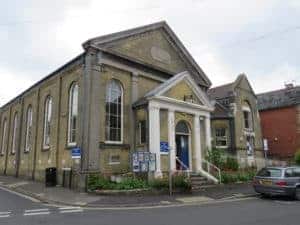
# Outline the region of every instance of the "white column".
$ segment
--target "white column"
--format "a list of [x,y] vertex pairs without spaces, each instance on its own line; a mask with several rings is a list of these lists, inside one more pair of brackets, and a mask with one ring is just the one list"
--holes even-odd
[[175,171],[176,169],[176,156],[175,147],[176,149],[175,142],[175,118],[174,111],[170,110],[168,110],[168,136],[169,148],[170,169],[171,171]]
[[202,157],[201,144],[200,127],[200,116],[198,115],[194,115],[194,123],[193,127],[194,127],[193,133],[194,137],[194,144],[195,162],[195,167],[196,171],[201,171],[202,169],[202,165],[201,167],[202,161]]
[[162,176],[161,167],[160,146],[160,116],[159,114],[160,110],[158,107],[152,106],[149,103],[149,151],[156,154],[156,171],[154,175],[156,177],[160,177]]
[[205,125],[206,133],[205,131],[206,135],[206,147],[209,149],[211,149],[211,126],[210,115],[207,115],[205,118]]

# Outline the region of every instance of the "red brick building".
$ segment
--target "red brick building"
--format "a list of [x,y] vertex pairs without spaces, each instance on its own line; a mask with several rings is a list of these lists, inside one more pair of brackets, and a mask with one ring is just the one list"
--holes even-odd
[[297,150],[300,150],[300,86],[287,85],[285,89],[278,90],[270,92],[264,93],[258,95],[258,104],[262,130],[263,138],[267,139],[269,151],[268,153],[269,157],[283,159],[292,158]]

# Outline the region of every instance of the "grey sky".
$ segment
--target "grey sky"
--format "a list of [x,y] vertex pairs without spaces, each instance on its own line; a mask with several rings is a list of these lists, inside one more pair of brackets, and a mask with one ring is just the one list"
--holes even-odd
[[239,73],[246,73],[256,92],[266,91],[283,87],[284,82],[294,81],[300,85],[300,0],[277,0],[225,0],[187,0],[183,1],[173,0],[158,1],[152,0],[101,1],[93,0],[53,0],[49,1],[29,0],[20,1],[11,0],[1,4],[0,15],[0,106],[78,54],[82,52],[81,44],[89,38],[163,20],[166,20],[185,45],[208,76],[212,81],[214,86],[233,81]]

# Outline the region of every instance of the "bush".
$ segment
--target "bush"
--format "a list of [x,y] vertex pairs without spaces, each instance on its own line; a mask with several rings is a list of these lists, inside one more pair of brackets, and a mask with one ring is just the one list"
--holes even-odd
[[295,155],[294,160],[295,158],[295,163],[298,165],[300,165],[300,150],[298,150]]
[[[173,176],[172,179],[173,188],[178,188],[186,190],[190,190],[191,188],[191,183],[189,179],[182,175],[175,175],[177,176]],[[149,186],[152,188],[161,190],[162,189],[168,189],[169,187],[169,179],[167,178],[158,178],[160,179],[155,179],[149,182]]]
[[256,173],[256,171],[254,170],[247,170],[249,171],[241,172],[222,172],[222,183],[227,184],[227,183],[244,182],[251,181],[255,175]]
[[212,149],[207,151],[207,154],[206,159],[211,163],[215,165],[220,168],[222,168],[224,165],[224,156],[225,154],[223,150],[214,148]]
[[236,159],[231,157],[227,157],[226,162],[224,166],[224,169],[228,169],[230,170],[237,171],[239,169],[239,165],[237,160]]
[[119,183],[112,182],[108,179],[100,175],[90,175],[88,178],[88,189],[92,191],[97,190],[101,190],[99,189],[106,190],[104,189],[111,190],[127,190],[134,189],[147,188],[148,185],[147,185],[146,181],[140,179],[130,178],[126,178]]

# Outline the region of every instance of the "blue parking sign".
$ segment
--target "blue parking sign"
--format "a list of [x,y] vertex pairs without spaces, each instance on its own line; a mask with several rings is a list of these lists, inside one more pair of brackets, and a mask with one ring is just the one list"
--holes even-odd
[[168,142],[161,141],[160,144],[160,152],[167,153],[169,152],[169,147]]
[[81,149],[78,147],[74,148],[73,148],[71,152],[72,156],[72,159],[80,159],[81,157]]

